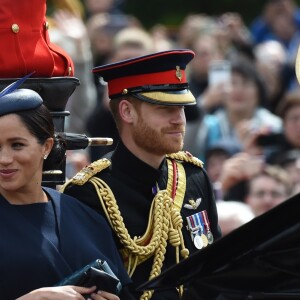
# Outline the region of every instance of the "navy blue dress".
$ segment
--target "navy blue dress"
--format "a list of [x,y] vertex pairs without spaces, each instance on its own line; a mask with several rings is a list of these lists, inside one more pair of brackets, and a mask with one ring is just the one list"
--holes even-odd
[[15,299],[37,288],[52,286],[75,271],[96,259],[106,260],[115,274],[119,277],[123,286],[129,285],[130,281],[114,243],[110,229],[102,217],[96,212],[72,197],[60,193],[53,189],[43,188],[51,200],[47,203],[39,203],[27,205],[12,205],[0,195],[0,298],[6,300]]

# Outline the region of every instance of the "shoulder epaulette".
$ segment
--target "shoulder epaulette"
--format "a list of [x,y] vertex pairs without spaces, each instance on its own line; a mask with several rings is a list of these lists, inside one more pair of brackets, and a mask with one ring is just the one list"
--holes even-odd
[[78,185],[82,185],[88,181],[91,177],[105,169],[111,165],[111,161],[106,158],[105,158],[95,161],[89,165],[80,170],[71,180],[71,183]]
[[165,157],[173,159],[180,161],[188,162],[193,164],[199,167],[203,168],[203,162],[199,159],[198,158],[193,156],[192,154],[187,151],[180,151],[175,153],[169,154]]

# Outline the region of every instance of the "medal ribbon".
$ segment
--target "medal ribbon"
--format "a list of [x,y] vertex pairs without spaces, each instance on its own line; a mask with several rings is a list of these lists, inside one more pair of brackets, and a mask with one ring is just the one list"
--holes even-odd
[[204,228],[202,221],[201,223],[201,213],[199,212],[193,215],[194,219],[195,217],[196,223],[198,226],[200,230],[200,234],[204,233],[203,232],[203,228]]
[[203,218],[202,214],[200,211],[199,216],[200,222],[202,226],[203,235],[204,234],[206,234],[206,228]]
[[207,211],[205,210],[204,210],[200,212],[201,214],[201,216],[204,222],[204,226],[206,230],[206,231],[210,231],[210,225],[209,220],[207,215]]
[[214,237],[213,239],[213,234],[211,233],[209,220],[207,215],[207,211],[206,210],[202,210],[204,211],[201,211],[201,214],[204,221],[204,225],[206,230],[206,234],[208,239],[209,244],[213,243]]
[[203,224],[201,224],[200,213],[196,213],[196,214],[189,216],[186,218],[190,231],[195,234],[196,233],[198,234],[199,230],[201,235],[202,232],[203,230]]
[[193,217],[194,216],[189,216],[186,218],[190,231],[192,232],[190,233],[194,233],[197,231],[194,229],[197,229],[197,227],[195,223],[195,221]]

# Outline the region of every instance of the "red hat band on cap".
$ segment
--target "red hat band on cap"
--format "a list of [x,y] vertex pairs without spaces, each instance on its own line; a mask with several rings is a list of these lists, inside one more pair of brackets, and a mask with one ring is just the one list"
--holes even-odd
[[143,101],[165,105],[192,105],[196,103],[195,98],[189,90],[185,70],[187,65],[193,58],[195,53],[188,49],[179,49],[155,53],[105,65],[93,68],[93,72],[97,74],[101,77],[108,83],[109,97],[112,99],[125,94],[131,94]]
[[108,82],[109,96],[117,95],[121,93],[126,95],[126,90],[130,90],[128,89],[146,85],[150,85],[155,86],[155,85],[174,84],[186,83],[186,79],[185,70],[180,70],[178,66],[177,70],[161,72],[146,74],[131,76],[119,78],[114,79]]

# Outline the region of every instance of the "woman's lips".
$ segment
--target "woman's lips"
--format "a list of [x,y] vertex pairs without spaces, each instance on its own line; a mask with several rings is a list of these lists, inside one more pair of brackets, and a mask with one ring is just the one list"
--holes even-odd
[[0,176],[4,178],[9,178],[13,176],[17,171],[16,169],[1,169],[0,172]]

